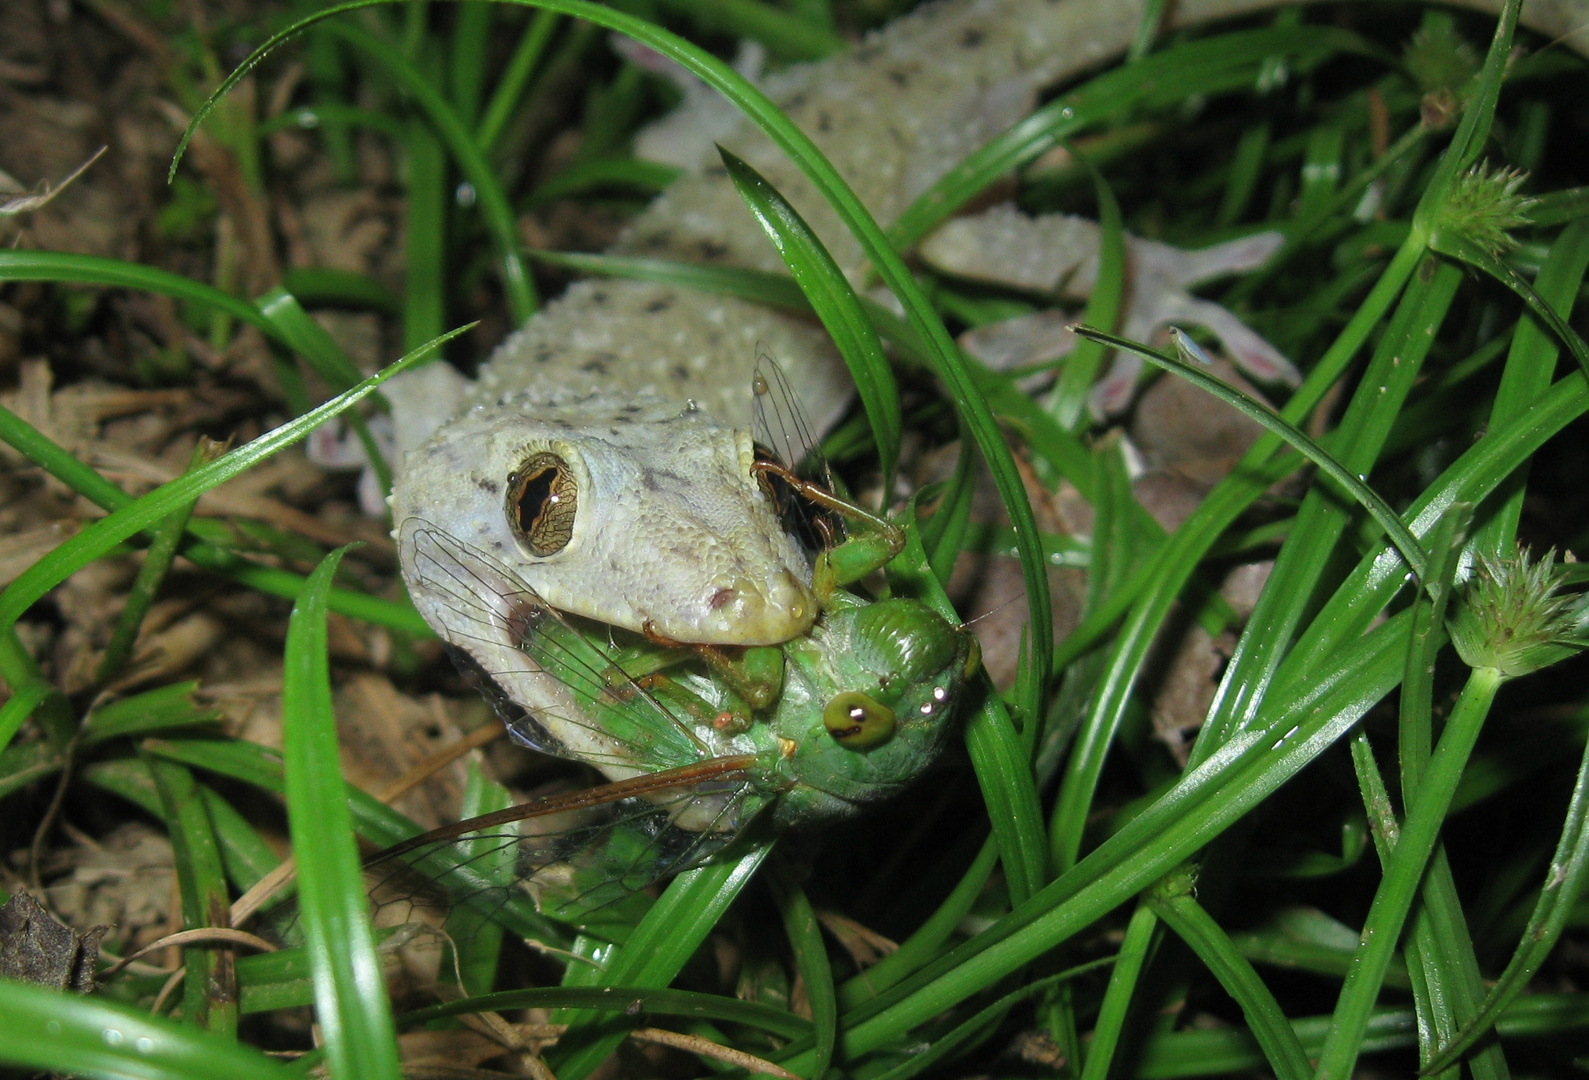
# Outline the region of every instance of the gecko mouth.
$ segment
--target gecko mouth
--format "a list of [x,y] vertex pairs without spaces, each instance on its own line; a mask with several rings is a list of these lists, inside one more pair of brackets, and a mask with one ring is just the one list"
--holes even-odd
[[810,587],[793,574],[781,571],[755,582],[743,578],[715,586],[701,597],[694,625],[673,627],[662,625],[670,621],[653,617],[654,623],[666,636],[693,643],[723,645],[776,645],[805,633],[813,623],[819,607]]

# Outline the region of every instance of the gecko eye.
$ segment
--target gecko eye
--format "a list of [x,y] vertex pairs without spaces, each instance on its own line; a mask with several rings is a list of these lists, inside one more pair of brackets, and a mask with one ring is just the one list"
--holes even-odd
[[829,701],[823,710],[823,724],[839,745],[852,750],[869,749],[887,740],[894,733],[895,721],[893,710],[859,691],[846,691],[838,694]]
[[555,453],[539,453],[530,457],[508,478],[506,512],[514,534],[534,556],[551,556],[562,550],[570,541],[577,511],[578,493],[576,481],[567,463]]

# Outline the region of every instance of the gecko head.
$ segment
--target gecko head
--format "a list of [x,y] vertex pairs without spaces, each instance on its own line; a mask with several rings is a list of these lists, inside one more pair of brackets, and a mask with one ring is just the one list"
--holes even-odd
[[766,491],[751,469],[755,454],[748,434],[718,424],[700,412],[598,400],[559,404],[554,421],[512,404],[474,410],[448,424],[406,459],[392,502],[395,521],[416,517],[503,565],[541,603],[561,611],[679,642],[721,645],[773,645],[805,633],[818,614],[808,559],[784,530]]

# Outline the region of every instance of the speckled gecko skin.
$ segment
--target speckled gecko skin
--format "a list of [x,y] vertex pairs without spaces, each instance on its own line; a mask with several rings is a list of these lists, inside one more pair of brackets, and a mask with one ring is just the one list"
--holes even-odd
[[[416,445],[402,402],[461,401],[459,414],[403,460],[391,503],[396,524],[417,518],[505,561],[549,604],[565,611],[683,641],[729,644],[774,643],[803,633],[815,616],[806,561],[779,531],[750,472],[751,372],[759,347],[777,357],[816,426],[827,426],[848,401],[850,384],[841,362],[817,327],[753,304],[654,284],[607,280],[577,283],[500,347],[470,386],[443,387],[450,369],[438,364],[394,388],[402,448]],[[879,221],[887,223],[945,171],[1031,110],[1041,89],[1122,53],[1141,15],[1141,0],[945,0],[899,20],[847,54],[777,73],[763,87],[820,146]],[[729,184],[711,146],[718,140],[756,167],[799,208],[852,277],[861,266],[859,247],[798,170],[724,102],[697,102],[643,136],[638,152],[690,170],[632,223],[615,252],[780,271],[780,260]],[[1145,336],[1172,319],[1207,325],[1239,357],[1249,353],[1259,378],[1291,380],[1295,370],[1233,316],[1184,292],[1188,284],[1260,262],[1268,250],[1187,252],[1133,240],[1138,276],[1124,326]],[[1044,259],[1069,291],[1086,292],[1096,227],[1059,218],[1038,225],[1000,208],[975,221],[953,223],[923,246],[924,257],[968,276],[998,276],[998,243],[1047,236],[1058,248],[1044,252],[1002,251],[1008,269]],[[576,479],[571,527],[533,551],[524,527],[567,522],[542,477],[525,489],[525,462],[554,451],[566,463],[554,480]],[[1530,1],[1524,20],[1560,36],[1585,26],[1587,3]],[[1181,25],[1276,6],[1273,0],[1186,0],[1171,7]],[[426,601],[401,542],[405,577],[423,611]]]

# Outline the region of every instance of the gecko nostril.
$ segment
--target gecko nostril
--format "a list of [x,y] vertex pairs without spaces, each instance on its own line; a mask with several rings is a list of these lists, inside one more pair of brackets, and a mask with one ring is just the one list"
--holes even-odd
[[732,588],[724,587],[716,590],[709,599],[708,604],[709,608],[714,611],[719,610],[733,601],[738,596],[738,591]]

